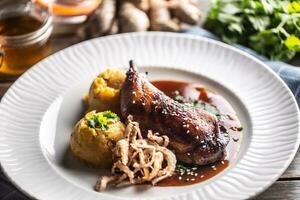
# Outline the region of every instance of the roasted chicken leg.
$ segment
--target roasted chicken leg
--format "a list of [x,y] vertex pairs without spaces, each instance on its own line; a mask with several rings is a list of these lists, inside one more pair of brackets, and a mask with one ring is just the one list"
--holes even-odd
[[169,137],[170,141],[168,148],[172,149],[175,153],[178,161],[200,165],[205,165],[216,161],[224,157],[225,153],[225,148],[229,141],[228,134],[221,132],[217,118],[204,110],[187,106],[176,101],[167,96],[155,87],[144,77],[137,72],[137,68],[131,60],[130,62],[130,67],[126,75],[127,75],[121,90],[121,110],[122,116],[125,120],[128,115],[132,115],[135,121],[139,122],[144,134],[147,134],[147,130],[152,130],[157,132],[162,135],[166,135]]

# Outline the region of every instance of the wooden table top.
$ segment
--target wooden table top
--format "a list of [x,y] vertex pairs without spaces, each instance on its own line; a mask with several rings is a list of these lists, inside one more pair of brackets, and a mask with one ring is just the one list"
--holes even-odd
[[[254,199],[266,199],[270,200],[279,199],[290,200],[300,199],[300,149],[289,167],[281,177],[268,189],[261,194]],[[53,46],[54,52],[58,51],[71,45],[82,41],[89,38],[90,36],[67,35],[63,37],[61,36],[52,37],[51,40]],[[0,99],[4,95],[6,91],[14,82],[0,82]],[[290,63],[295,65],[300,66],[300,58],[298,58],[294,60]]]

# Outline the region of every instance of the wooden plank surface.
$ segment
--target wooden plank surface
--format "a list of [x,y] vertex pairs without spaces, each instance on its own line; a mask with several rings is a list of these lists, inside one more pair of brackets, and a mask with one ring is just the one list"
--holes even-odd
[[265,191],[253,199],[258,200],[299,200],[300,198],[300,180],[291,180],[289,181],[278,181]]
[[[291,164],[285,172],[285,173],[280,177],[285,179],[288,178],[299,178],[300,181],[300,149],[298,149],[298,151],[294,159]],[[300,199],[300,196],[299,197]]]
[[0,100],[2,97],[8,89],[12,84],[12,82],[8,82],[4,83],[0,83]]

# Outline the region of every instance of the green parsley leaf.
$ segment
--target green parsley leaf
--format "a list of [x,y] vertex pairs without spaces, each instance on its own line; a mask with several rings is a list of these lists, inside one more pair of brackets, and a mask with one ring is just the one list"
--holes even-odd
[[287,47],[288,48],[295,51],[300,51],[300,39],[294,35],[290,35],[285,41],[285,44]]
[[97,119],[96,115],[93,115],[88,121],[88,126],[91,128],[95,128],[97,123]]
[[119,119],[119,118],[116,113],[114,113],[110,111],[106,111],[102,112],[104,117],[108,118],[109,119]]
[[97,118],[99,126],[101,129],[107,129],[108,127],[108,118],[100,114],[101,115],[97,115]]
[[119,117],[114,113],[110,111],[105,111],[103,112],[102,112],[95,114],[91,116],[87,123],[89,128],[100,128],[104,130],[108,129],[108,123],[111,121],[119,120]]
[[294,1],[292,2],[290,2],[287,7],[287,9],[289,13],[300,13],[300,2]]
[[204,27],[218,35],[225,43],[238,43],[249,47],[255,50],[259,53],[268,57],[274,60],[278,60],[289,61],[295,56],[297,52],[300,52],[298,39],[300,38],[300,2],[295,0],[294,1],[284,0],[214,0],[210,12],[209,11]]

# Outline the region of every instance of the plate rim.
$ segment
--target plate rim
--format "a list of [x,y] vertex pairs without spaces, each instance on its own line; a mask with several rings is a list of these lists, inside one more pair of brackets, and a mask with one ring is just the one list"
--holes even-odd
[[[12,93],[21,81],[25,80],[35,70],[42,68],[44,62],[50,57],[54,57],[59,54],[69,49],[77,48],[77,46],[86,45],[84,44],[91,43],[101,40],[105,40],[126,37],[146,37],[149,35],[153,36],[174,37],[178,37],[188,39],[193,39],[205,41],[235,52],[250,59],[260,65],[260,67],[265,69],[280,82],[280,84],[284,86],[287,91],[289,96],[293,102],[296,106],[296,111],[298,114],[297,120],[298,124],[298,129],[297,140],[293,146],[293,150],[289,157],[285,162],[285,165],[281,167],[281,171],[276,173],[272,180],[269,180],[268,184],[266,184],[250,196],[247,197],[250,198],[259,194],[266,190],[272,184],[284,173],[290,164],[293,160],[298,150],[300,141],[300,130],[299,123],[300,119],[299,114],[299,108],[295,98],[291,91],[281,78],[264,63],[260,60],[249,54],[241,50],[227,44],[205,37],[179,33],[154,32],[147,32],[143,33],[127,33],[108,36],[87,40],[73,45],[57,52],[39,62],[32,67],[19,78],[13,84],[7,91],[0,101],[0,112],[2,109],[3,101],[6,101],[7,96]],[[2,171],[11,182],[21,191],[31,197],[35,197],[31,192],[23,190],[21,186],[16,183],[11,176],[8,175],[7,171],[0,162]],[[2,160],[1,156],[0,160]]]

